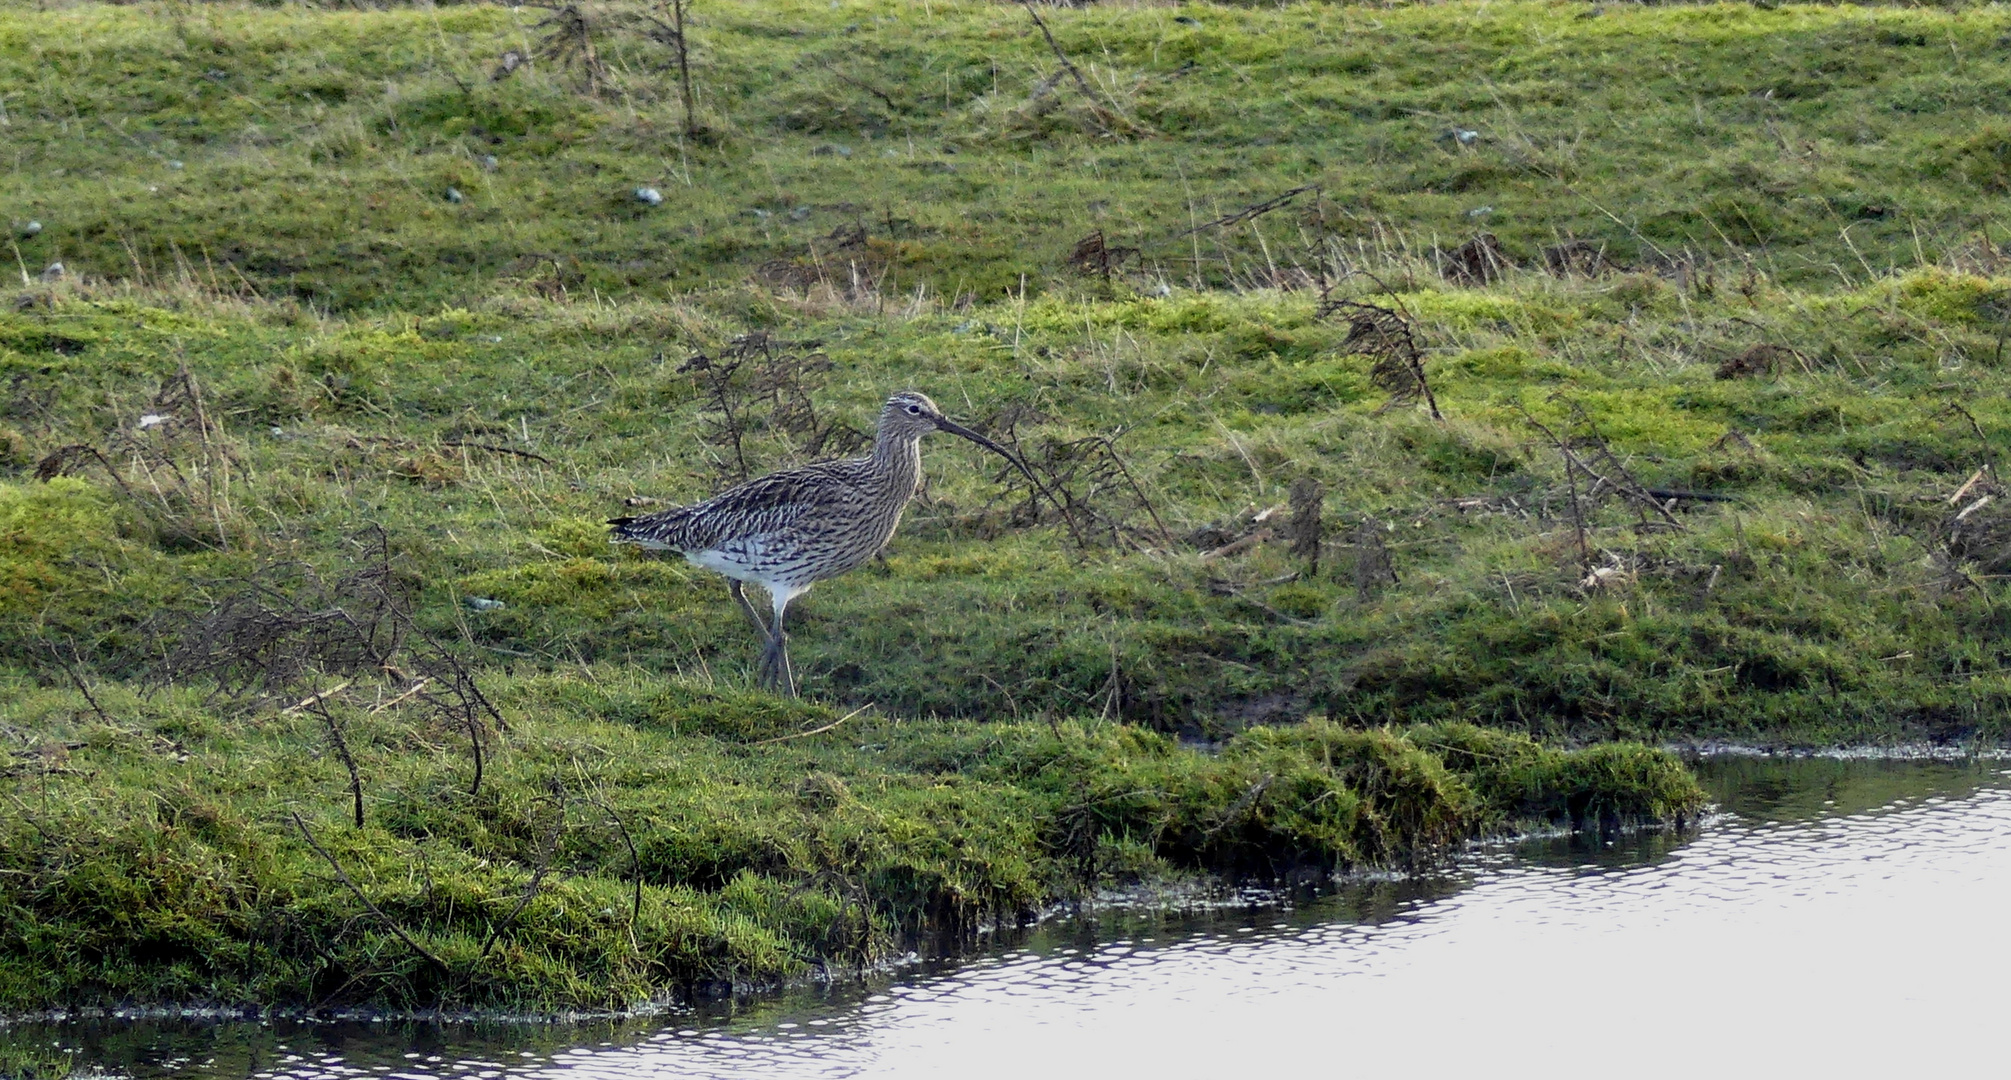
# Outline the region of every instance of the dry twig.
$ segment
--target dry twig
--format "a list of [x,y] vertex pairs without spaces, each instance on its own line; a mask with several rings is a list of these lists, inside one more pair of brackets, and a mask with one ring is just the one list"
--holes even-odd
[[397,937],[414,952],[445,971],[449,968],[439,957],[419,944],[403,928],[372,901],[349,876],[332,854],[320,845],[298,813],[289,811],[289,815],[311,849],[329,864],[340,882]]

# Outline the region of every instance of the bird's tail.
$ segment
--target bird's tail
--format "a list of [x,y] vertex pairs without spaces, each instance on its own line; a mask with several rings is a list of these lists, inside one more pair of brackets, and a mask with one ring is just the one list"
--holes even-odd
[[608,520],[611,543],[634,545],[653,550],[671,550],[677,546],[668,537],[682,517],[675,511],[667,513],[642,516],[626,516]]

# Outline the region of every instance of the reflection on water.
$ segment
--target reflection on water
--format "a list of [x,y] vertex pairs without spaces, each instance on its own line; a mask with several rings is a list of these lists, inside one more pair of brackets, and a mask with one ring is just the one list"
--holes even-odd
[[908,972],[873,985],[809,990],[647,1021],[544,1028],[401,1024],[95,1024],[13,1028],[0,1039],[65,1052],[85,1069],[136,1077],[791,1077],[1091,1074],[1228,1075],[1281,1066],[1344,1073],[1388,1068],[1431,1075],[1498,1067],[1519,1059],[1639,1075],[1919,1073],[1969,1064],[1977,1035],[1997,1028],[2010,1001],[2011,935],[2000,932],[2003,899],[2011,894],[2011,774],[2003,765],[1717,758],[1701,768],[1725,816],[1685,840],[1660,835],[1550,838],[1481,854],[1445,876],[1361,882],[1310,902],[1177,914],[1125,910],[1045,926],[984,958]]

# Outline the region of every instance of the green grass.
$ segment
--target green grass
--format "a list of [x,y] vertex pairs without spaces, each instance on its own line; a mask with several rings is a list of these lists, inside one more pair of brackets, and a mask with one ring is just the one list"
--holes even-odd
[[[1998,10],[1712,4],[1611,8],[1535,3],[1398,7],[1103,5],[1055,14],[1055,36],[1142,138],[1099,138],[1070,83],[1052,112],[1027,109],[1032,87],[1056,66],[1023,14],[993,3],[789,3],[698,5],[694,20],[701,119],[716,135],[687,145],[665,52],[624,34],[602,40],[615,87],[599,102],[576,93],[581,73],[550,64],[491,83],[499,56],[535,42],[535,13],[480,6],[364,13],[204,4],[0,13],[13,165],[0,187],[11,216],[45,220],[27,255],[101,275],[173,278],[184,272],[330,306],[417,310],[488,295],[497,276],[536,279],[577,292],[662,297],[736,280],[769,259],[847,261],[826,238],[838,225],[867,224],[885,293],[998,296],[1045,282],[1077,239],[1097,227],[1145,251],[1147,264],[1174,285],[1246,277],[1261,247],[1247,228],[1192,241],[1176,233],[1299,184],[1324,184],[1330,225],[1346,245],[1456,246],[1482,221],[1523,258],[1564,235],[1596,238],[1630,261],[1688,252],[1751,262],[1779,281],[1830,285],[1941,257],[2000,227],[2011,190],[2011,130],[1994,113],[2011,80]],[[1302,221],[1264,223],[1272,256],[1289,260]],[[663,208],[643,208],[629,193],[645,183],[667,193]]]
[[[609,33],[610,90],[597,99],[556,62],[491,82],[497,55],[534,39],[529,14],[483,6],[360,13],[215,4],[0,11],[0,82],[13,161],[0,186],[24,284],[0,316],[0,785],[0,852],[0,1010],[118,999],[559,1009],[791,978],[1035,910],[1098,884],[1195,873],[1271,876],[1401,861],[1515,822],[1671,818],[1695,807],[1697,787],[1653,744],[1719,739],[1795,744],[2004,739],[2011,526],[1989,473],[2011,422],[2011,283],[2000,262],[2006,17],[1993,9],[1488,6],[1098,6],[1046,15],[1101,97],[1028,104],[1055,62],[1015,6],[935,3],[698,6],[701,138],[689,141],[655,47]],[[881,562],[820,586],[791,611],[803,705],[748,690],[756,646],[717,578],[681,563],[610,551],[601,522],[635,496],[686,502],[715,490],[727,456],[689,357],[760,331],[822,357],[801,378],[821,420],[865,429],[889,391],[918,387],[968,423],[1013,417],[1030,452],[1110,434],[1168,536],[1120,489],[1075,489],[1122,522],[1121,542],[1080,548],[1051,517],[1031,521],[991,460],[946,439],[928,444],[929,485]],[[166,663],[197,617],[260,583],[315,607],[382,532],[413,628],[456,656],[503,715],[474,796],[466,731],[406,692],[411,674],[287,645],[327,670],[292,679],[177,678]],[[1385,400],[1304,285],[1409,310],[1444,421]],[[1646,486],[1721,493],[1652,528],[1612,499],[1589,511],[1582,552],[1559,453],[1533,424],[1601,438]],[[1277,543],[1206,557],[1306,476],[1324,483],[1330,533],[1317,574]],[[1436,255],[1485,227],[1526,265],[1481,288],[1441,277]],[[286,706],[341,682],[328,702],[358,758],[369,823],[350,830],[347,779],[318,716]],[[756,471],[801,459],[800,435],[758,406],[742,447]],[[1624,268],[1592,277],[1545,273],[1536,254],[1566,236],[1598,241]],[[1065,267],[1073,244],[1094,229],[1142,253],[1106,281]],[[296,810],[378,906],[438,960],[407,947],[301,841]],[[1227,228],[1188,229],[1305,183],[1292,206]],[[1761,343],[1782,347],[1770,373],[1719,379],[1719,364]],[[516,921],[508,919],[550,842],[550,868]],[[1355,573],[1381,547],[1397,580]]]

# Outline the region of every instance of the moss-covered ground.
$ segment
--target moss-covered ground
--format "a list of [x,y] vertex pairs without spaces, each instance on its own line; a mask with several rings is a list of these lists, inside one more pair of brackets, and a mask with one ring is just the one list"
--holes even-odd
[[[0,10],[1,202],[20,279],[0,322],[0,1011],[123,1000],[528,1008],[602,1006],[861,963],[1120,881],[1199,872],[1271,876],[1401,860],[1521,820],[1673,819],[1700,796],[1659,742],[2003,739],[2011,535],[1994,470],[2010,417],[2011,283],[2000,260],[2011,135],[1988,111],[2011,75],[1996,8],[1105,5],[1040,11],[1094,95],[1072,81],[1019,6],[932,2],[696,5],[697,134],[687,136],[667,52],[595,7],[598,73],[550,54],[497,79],[504,52],[540,53],[538,12],[480,5],[369,12],[195,4]],[[599,521],[640,500],[686,501],[867,428],[887,392],[913,386],[1055,469],[1081,506],[1079,538],[969,445],[931,442],[928,488],[881,561],[812,592],[791,611],[802,704],[749,690],[754,640],[717,578],[678,562],[611,553]],[[1409,316],[1442,420],[1388,398],[1319,301],[1319,287]],[[1327,492],[1318,565],[1283,542],[1289,488],[1310,477]],[[1517,264],[1481,282],[1449,270],[1452,249],[1488,230]],[[1652,508],[1565,470],[1565,449],[1622,485],[1715,495]],[[1079,240],[1101,231],[1112,272],[1070,267]],[[771,345],[729,378],[728,353],[752,334]],[[1210,225],[1307,184],[1276,211]],[[1568,267],[1541,252],[1582,240]]]

